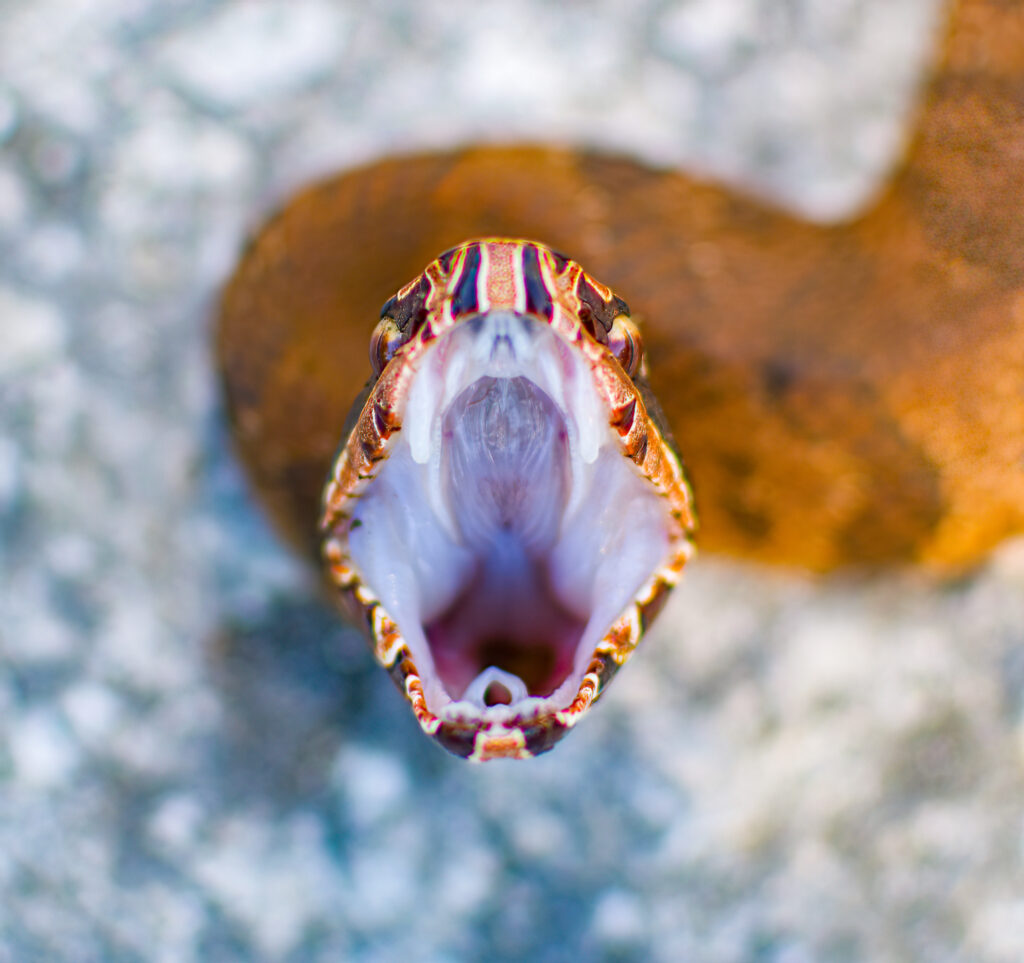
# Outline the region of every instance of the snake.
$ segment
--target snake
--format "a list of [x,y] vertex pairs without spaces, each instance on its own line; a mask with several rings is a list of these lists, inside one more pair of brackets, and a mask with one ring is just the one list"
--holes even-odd
[[1024,10],[1008,0],[954,2],[903,159],[867,209],[841,224],[814,224],[739,190],[595,149],[523,144],[475,146],[383,158],[302,189],[254,234],[224,290],[216,324],[215,349],[233,440],[253,488],[286,541],[319,562],[328,594],[367,630],[373,654],[404,694],[422,730],[451,753],[466,759],[528,758],[550,750],[588,711],[633,652],[692,555],[699,507],[701,550],[812,572],[914,566],[935,573],[963,573],[1024,523]]

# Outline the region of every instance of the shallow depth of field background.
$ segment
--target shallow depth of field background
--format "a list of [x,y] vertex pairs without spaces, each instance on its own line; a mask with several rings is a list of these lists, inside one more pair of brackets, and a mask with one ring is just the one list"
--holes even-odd
[[603,704],[551,755],[530,763],[468,767],[429,744],[361,641],[316,601],[308,574],[278,546],[253,506],[227,445],[208,342],[217,292],[258,220],[308,178],[390,152],[483,139],[552,139],[601,145],[728,179],[818,218],[840,216],[868,196],[898,151],[916,80],[939,23],[936,0],[667,0],[576,2],[245,0],[0,0],[0,961],[318,961],[621,960],[756,963],[1020,963],[1024,950],[1024,547],[1009,545],[976,575],[937,586],[908,573],[819,582],[702,557]]

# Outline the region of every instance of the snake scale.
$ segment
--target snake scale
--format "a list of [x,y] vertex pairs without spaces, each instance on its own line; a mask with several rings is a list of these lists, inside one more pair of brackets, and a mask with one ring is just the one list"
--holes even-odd
[[[404,330],[385,307],[384,326],[397,339],[373,374],[402,369],[421,323],[439,345],[460,320],[458,284],[466,291],[468,258],[507,257],[491,246],[506,238],[515,269],[472,267],[472,284],[501,316],[537,315],[522,294],[531,284],[583,317],[567,337],[587,347],[595,372],[629,367],[608,339],[614,324],[638,323],[649,368],[635,374],[636,411],[650,419],[650,439],[678,442],[696,496],[702,549],[816,571],[841,567],[916,564],[940,571],[963,570],[1024,525],[1024,12],[1014,0],[962,0],[952,5],[945,43],[924,93],[906,156],[871,207],[847,223],[814,225],[728,188],[598,151],[527,145],[479,147],[383,159],[304,189],[258,232],[225,290],[216,335],[216,350],[237,447],[254,487],[284,535],[301,551],[319,550],[322,493],[339,445],[369,409],[347,413],[370,371],[364,349],[382,304],[400,288],[421,298],[402,317],[419,319]],[[500,684],[481,699],[479,718],[416,712],[422,726],[458,755],[483,758],[544,752],[567,727],[567,703],[510,718],[507,710],[522,677],[527,696],[547,695],[530,676],[538,660],[494,657]],[[527,441],[507,441],[547,404],[519,368],[476,389],[485,419],[501,416],[502,441],[543,459]],[[367,620],[379,656],[416,708],[414,660],[375,594],[353,605]],[[584,268],[587,290],[602,292],[605,329],[568,284],[563,251]],[[536,326],[510,329],[507,317],[487,344],[538,344]],[[426,632],[452,632],[459,619],[446,609]],[[583,617],[560,595],[550,619]],[[501,415],[510,391],[526,404],[527,414]],[[404,410],[405,398],[396,396],[373,417]],[[472,579],[487,581],[488,557],[480,555]],[[328,580],[338,542],[325,541]],[[646,379],[669,424],[662,432]],[[585,710],[608,679],[595,676]],[[587,431],[566,415],[572,439]]]

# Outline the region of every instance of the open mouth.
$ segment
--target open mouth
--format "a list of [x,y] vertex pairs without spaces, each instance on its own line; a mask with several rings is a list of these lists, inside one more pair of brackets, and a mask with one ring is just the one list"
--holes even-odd
[[596,646],[611,623],[669,551],[669,515],[664,501],[621,453],[597,398],[588,364],[545,323],[509,312],[493,312],[466,320],[437,340],[422,356],[408,393],[401,434],[354,513],[349,545],[352,561],[400,628],[420,673],[428,708],[443,719],[502,721],[565,708],[572,702]]
[[452,752],[470,758],[527,757],[548,750],[582,716],[633,650],[691,553],[692,510],[685,480],[636,383],[640,336],[622,312],[625,304],[599,292],[578,266],[529,241],[473,241],[442,256],[387,304],[371,348],[377,374],[324,492],[323,551],[331,579],[371,632],[376,657],[404,691],[422,728]]

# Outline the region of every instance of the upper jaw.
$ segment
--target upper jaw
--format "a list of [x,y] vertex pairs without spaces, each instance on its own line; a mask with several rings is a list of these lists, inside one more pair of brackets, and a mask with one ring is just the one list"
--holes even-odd
[[[374,386],[324,491],[323,548],[329,574],[350,608],[367,621],[375,655],[406,695],[422,728],[451,752],[470,759],[525,758],[548,750],[579,720],[631,653],[691,553],[689,495],[677,461],[648,417],[640,393],[607,352],[559,315],[543,320],[501,310],[444,324],[428,324],[394,357]],[[494,480],[484,471],[511,445],[542,477],[521,513],[504,510],[518,495],[506,465]],[[449,424],[445,417],[474,393],[486,410]],[[500,629],[520,648],[505,661],[484,636]],[[524,654],[569,662],[539,682],[543,670],[522,663]],[[563,424],[541,443],[530,444],[538,415]],[[492,557],[511,525],[520,561]],[[526,415],[504,411],[505,395],[526,406]],[[617,516],[621,532],[607,534],[608,520]],[[518,613],[532,607],[540,613],[533,623]],[[476,488],[494,488],[485,498]]]

